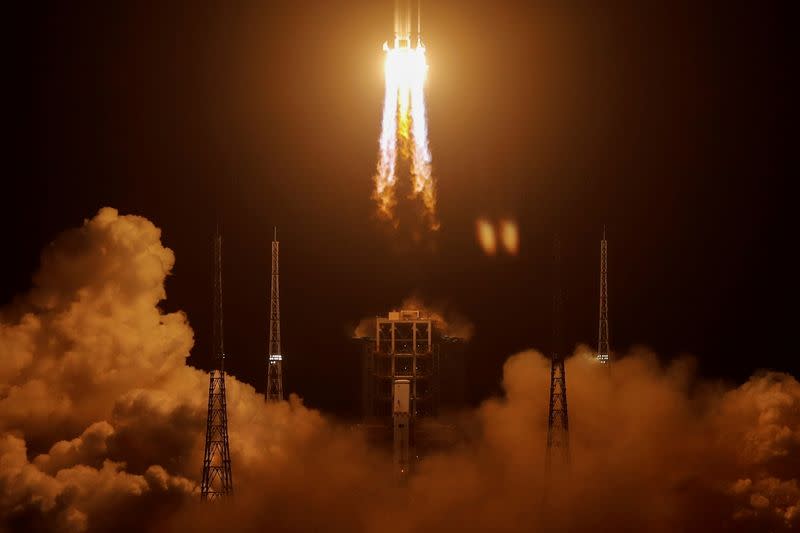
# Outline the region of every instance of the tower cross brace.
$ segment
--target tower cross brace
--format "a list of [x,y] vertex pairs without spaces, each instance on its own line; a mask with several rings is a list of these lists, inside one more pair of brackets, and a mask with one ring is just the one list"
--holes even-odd
[[603,364],[610,364],[611,360],[609,334],[608,299],[608,285],[607,276],[608,272],[607,255],[607,242],[604,228],[600,249],[600,288],[599,311],[599,322],[598,345],[597,360]]
[[555,237],[554,246],[553,299],[553,344],[551,358],[547,443],[545,464],[548,477],[557,459],[559,467],[567,467],[570,461],[569,425],[566,378],[561,329],[561,306],[562,306],[560,281],[561,255],[559,238]]
[[277,228],[275,228],[272,246],[270,306],[269,341],[269,351],[267,365],[267,385],[266,398],[270,403],[284,400],[283,387],[282,363],[283,359],[281,351],[280,328],[279,274],[279,242],[277,238]]
[[210,372],[206,436],[201,485],[201,500],[214,500],[227,497],[233,494],[233,484],[228,434],[225,380],[225,359],[223,334],[222,287],[222,237],[217,226],[214,244],[214,307],[213,332],[213,351],[218,367]]

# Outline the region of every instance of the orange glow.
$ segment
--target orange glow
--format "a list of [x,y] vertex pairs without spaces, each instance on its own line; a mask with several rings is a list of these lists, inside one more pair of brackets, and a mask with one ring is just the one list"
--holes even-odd
[[497,248],[497,242],[495,230],[492,224],[488,221],[484,219],[478,219],[476,222],[476,236],[479,243],[485,254],[492,256],[496,254]]
[[502,244],[505,250],[511,255],[517,255],[519,248],[519,233],[517,224],[513,221],[509,220],[502,220],[500,223],[499,233]]

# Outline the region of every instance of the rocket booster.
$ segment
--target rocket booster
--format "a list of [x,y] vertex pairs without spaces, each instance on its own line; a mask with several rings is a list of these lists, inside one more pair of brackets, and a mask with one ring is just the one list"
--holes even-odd
[[[421,0],[414,2],[411,0],[395,0],[394,29],[394,48],[412,48],[413,22],[416,22],[416,39],[418,46],[421,42]],[[411,6],[416,2],[416,6]]]

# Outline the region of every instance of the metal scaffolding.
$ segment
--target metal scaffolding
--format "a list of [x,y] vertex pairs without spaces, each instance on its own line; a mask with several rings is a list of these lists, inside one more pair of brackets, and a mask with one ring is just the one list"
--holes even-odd
[[266,399],[272,403],[284,400],[283,389],[283,377],[282,366],[283,358],[281,350],[280,329],[279,273],[279,243],[277,239],[277,228],[275,228],[272,244],[272,263],[270,309],[269,351],[267,365],[267,382]]
[[607,243],[604,227],[600,248],[601,252],[600,263],[600,290],[599,313],[599,326],[597,359],[600,363],[607,364],[611,363],[609,335],[608,300],[608,289],[607,274],[608,270],[607,259]]
[[557,237],[554,242],[553,308],[553,344],[551,356],[551,366],[546,461],[546,472],[549,477],[555,458],[559,461],[558,466],[568,466],[570,461],[569,430],[566,377],[561,332],[561,298],[560,275],[561,262],[560,243]]
[[438,406],[436,375],[438,360],[438,344],[433,340],[434,321],[423,313],[416,310],[391,311],[386,318],[376,318],[376,335],[371,350],[367,352],[367,360],[364,367],[366,380],[365,397],[367,416],[380,417],[392,415],[393,384],[396,379],[408,379],[410,388],[410,413],[414,416],[434,415]]
[[217,225],[214,246],[214,294],[213,351],[218,367],[210,372],[206,436],[201,486],[201,500],[213,500],[233,495],[233,485],[228,435],[225,381],[225,357],[223,336],[222,279],[222,238]]

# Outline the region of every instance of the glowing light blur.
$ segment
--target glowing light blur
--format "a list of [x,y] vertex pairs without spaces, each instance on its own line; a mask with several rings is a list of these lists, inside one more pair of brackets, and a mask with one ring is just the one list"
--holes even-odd
[[502,220],[499,225],[499,230],[500,240],[506,252],[512,255],[517,255],[519,248],[519,233],[517,225],[515,222],[508,220]]
[[497,244],[496,233],[493,225],[488,221],[484,219],[478,219],[476,222],[476,234],[478,242],[485,254],[492,256],[496,254],[497,248]]
[[492,256],[496,254],[498,250],[503,251],[510,255],[515,256],[518,254],[520,245],[519,228],[515,221],[508,219],[504,219],[495,224],[484,218],[480,218],[476,220],[476,237],[479,245],[486,255]]

